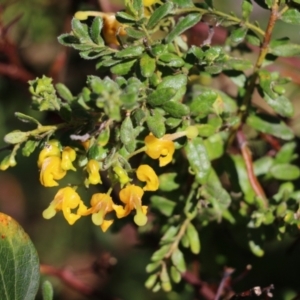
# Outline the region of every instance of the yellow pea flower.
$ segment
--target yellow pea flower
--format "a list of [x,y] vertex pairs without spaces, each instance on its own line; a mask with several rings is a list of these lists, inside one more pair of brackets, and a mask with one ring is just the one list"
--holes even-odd
[[116,35],[123,36],[127,35],[126,34],[125,28],[126,26],[118,22],[116,19],[115,13],[106,12],[90,11],[77,11],[74,17],[80,20],[84,20],[91,16],[100,16],[103,20],[103,25],[102,34],[107,45],[108,44],[112,44],[119,45],[119,43],[116,37]]
[[61,168],[64,170],[71,170],[76,171],[76,169],[73,165],[72,163],[76,158],[76,151],[70,147],[65,147],[63,150],[62,155]]
[[143,5],[146,7],[148,7],[154,4],[160,2],[157,0],[143,0]]
[[92,222],[96,225],[100,226],[103,232],[104,232],[110,227],[113,222],[113,220],[105,220],[105,218],[106,214],[112,211],[113,211],[113,204],[114,204],[111,197],[107,194],[101,193],[97,193],[92,196],[92,197],[90,201],[91,207],[82,215],[87,215],[92,214]]
[[95,185],[99,183],[102,183],[99,171],[100,170],[100,166],[98,161],[94,159],[92,159],[88,161],[86,169],[89,175],[86,181],[86,184],[91,184]]
[[51,156],[44,159],[41,167],[40,176],[40,183],[46,187],[51,187],[56,186],[59,184],[54,180],[59,180],[63,178],[66,174],[66,171],[61,168],[61,161],[60,157],[55,156]]
[[121,201],[125,204],[125,208],[121,205],[113,205],[113,209],[114,209],[118,218],[122,218],[128,215],[131,211],[135,209],[136,210],[136,214],[134,218],[134,222],[139,226],[144,226],[147,222],[147,206],[142,206],[142,204],[141,200],[144,193],[143,189],[141,187],[134,185],[128,185],[118,193]]
[[146,184],[143,188],[144,191],[155,191],[158,189],[159,185],[159,181],[157,176],[154,170],[148,165],[140,165],[136,171],[137,177],[140,181],[146,182]]
[[59,142],[56,140],[49,140],[45,145],[45,146],[41,152],[40,152],[38,160],[38,166],[40,169],[42,165],[44,160],[49,157],[55,156],[60,157],[60,155]]
[[[50,204],[48,208],[43,211],[43,216],[45,219],[49,219],[55,216],[58,211],[62,211],[65,218],[70,225],[72,225],[85,213],[87,209],[80,197],[72,187],[66,187],[59,190],[55,196],[53,201]],[[72,212],[72,209],[76,209],[77,207],[77,212],[75,213]]]
[[113,167],[113,170],[118,178],[119,182],[120,182],[121,186],[123,186],[129,182],[130,180],[130,179],[127,174],[127,173],[122,167],[117,165],[118,166]]
[[173,141],[166,138],[166,136],[163,137],[159,139],[155,137],[151,132],[145,139],[146,151],[145,149],[146,154],[150,156],[153,159],[159,159],[159,164],[160,166],[164,166],[171,162],[175,149],[174,143]]

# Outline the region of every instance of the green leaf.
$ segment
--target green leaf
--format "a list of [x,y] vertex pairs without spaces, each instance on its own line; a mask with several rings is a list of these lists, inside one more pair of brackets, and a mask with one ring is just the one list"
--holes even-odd
[[58,94],[59,94],[59,96],[68,102],[72,102],[74,99],[74,98],[71,92],[65,85],[61,83],[57,83],[55,86],[56,89]]
[[42,125],[39,122],[39,121],[32,117],[19,112],[15,112],[15,116],[21,121],[25,123],[29,122],[34,123],[38,125]]
[[294,138],[294,135],[292,130],[282,121],[279,122],[281,123],[271,123],[263,120],[257,116],[253,115],[250,115],[247,119],[247,124],[258,131],[265,133],[270,134],[276,137],[280,138],[284,140],[290,140]]
[[166,3],[162,5],[153,12],[149,20],[148,19],[147,28],[150,29],[151,29],[157,25],[161,19],[162,19],[166,16],[172,11],[173,7],[174,6],[172,2],[166,2]]
[[231,155],[231,157],[235,165],[236,170],[238,177],[239,185],[241,189],[244,194],[245,201],[250,204],[254,204],[256,195],[250,183],[245,163],[242,156],[240,155]]
[[294,8],[291,8],[289,9],[281,15],[280,19],[284,22],[291,24],[298,25],[300,24],[300,14],[299,10]]
[[74,44],[80,44],[80,40],[72,34],[69,34],[65,33],[67,34],[62,34],[59,36],[58,37],[58,42],[63,45],[66,46],[72,46]]
[[247,33],[248,29],[247,27],[241,27],[232,31],[230,35],[230,39],[233,44],[238,44],[244,41],[245,38]]
[[161,247],[161,248],[154,252],[151,258],[151,260],[155,262],[157,261],[161,261],[168,252],[170,248],[170,245],[165,245]]
[[186,266],[183,254],[177,247],[172,254],[171,259],[171,260],[173,264],[178,270],[178,271],[182,273],[186,271]]
[[271,41],[268,52],[274,55],[283,57],[287,57],[296,56],[300,54],[300,45],[298,44],[291,43],[288,38],[281,38],[283,39],[273,40]]
[[280,164],[284,163],[288,163],[297,158],[298,156],[296,153],[296,143],[294,142],[288,142],[290,143],[285,143],[277,153],[275,159],[275,163]]
[[172,0],[173,3],[180,7],[193,7],[194,5],[193,1],[191,0]]
[[135,17],[125,12],[121,11],[120,11],[116,13],[116,19],[123,24],[131,24],[136,22],[136,21]]
[[185,151],[191,168],[195,175],[197,180],[199,183],[204,184],[207,180],[211,166],[208,154],[204,145],[203,140],[199,137],[195,138],[195,139],[188,141],[185,147]]
[[179,102],[178,102],[171,100],[163,104],[163,109],[173,117],[178,118],[180,118],[186,116],[190,113],[189,107]]
[[212,108],[213,104],[216,100],[218,98],[218,94],[216,92],[207,90],[203,91],[200,95],[193,99],[190,105],[191,114],[198,117],[203,118],[205,117],[212,112]]
[[101,32],[103,25],[103,23],[102,18],[98,17],[95,17],[92,24],[90,28],[90,34],[91,38],[94,42],[95,44],[99,45],[103,45],[105,44],[101,36]]
[[145,283],[145,287],[148,289],[151,289],[155,284],[157,280],[158,274],[153,274],[149,276]]
[[253,6],[251,0],[243,0],[242,7],[242,15],[245,20],[249,20],[248,19],[253,10]]
[[51,283],[47,280],[43,282],[42,288],[42,292],[43,300],[53,300],[53,287]]
[[165,53],[161,55],[160,55],[158,59],[158,63],[162,64],[161,63],[161,62],[163,63],[162,65],[165,65],[171,67],[177,68],[182,67],[185,63],[185,61],[177,55],[172,53]]
[[131,69],[135,63],[136,61],[136,59],[121,63],[120,63],[114,66],[110,69],[113,74],[120,75],[124,75],[128,74]]
[[180,18],[178,22],[169,34],[165,37],[165,41],[166,43],[170,43],[178,36],[188,29],[192,27],[198,23],[201,19],[201,15],[198,13],[191,13],[186,16],[181,18]]
[[172,242],[174,239],[174,238],[178,232],[179,231],[179,227],[177,226],[170,226],[167,231],[166,231],[161,239],[161,242],[159,243],[163,244]]
[[128,36],[135,39],[141,39],[146,37],[146,36],[145,32],[138,30],[136,30],[131,27],[126,27],[125,30]]
[[284,180],[288,181],[291,180],[295,180],[299,178],[300,176],[300,168],[294,165],[289,164],[285,163],[287,164],[276,164],[272,166],[270,170],[270,174],[276,179],[280,180]]
[[152,76],[156,68],[156,60],[148,55],[147,53],[144,53],[141,58],[140,60],[140,64],[141,74],[145,77],[147,78]]
[[24,142],[28,138],[28,134],[27,132],[23,132],[19,130],[16,130],[9,133],[4,136],[4,141],[7,143],[12,144],[16,144]]
[[27,157],[34,152],[34,151],[38,144],[39,143],[33,140],[27,140],[23,148],[22,149],[22,155]]
[[143,52],[145,48],[142,46],[128,46],[128,47],[116,53],[115,56],[117,58],[128,58],[139,57]]
[[79,38],[81,43],[92,43],[92,41],[89,35],[88,29],[87,25],[80,22],[80,20],[73,18],[71,22],[71,24],[72,30],[75,36]]
[[148,116],[146,120],[149,131],[152,132],[155,137],[160,138],[165,135],[166,130],[164,121],[164,117],[158,112],[155,109],[152,113],[152,116]]
[[180,184],[175,182],[175,177],[176,179],[177,173],[175,172],[173,173],[165,173],[159,176],[159,188],[161,191],[165,191],[169,192],[175,190],[179,188]]
[[204,140],[204,144],[206,148],[209,158],[211,161],[218,158],[222,156],[224,152],[224,142],[222,138],[220,133],[218,133],[210,136],[206,139]]
[[156,209],[160,211],[163,215],[170,217],[172,214],[176,205],[176,203],[164,197],[153,195],[151,198],[151,202],[152,206],[151,207]]
[[147,103],[154,107],[156,106],[160,106],[174,98],[174,95],[175,97],[177,91],[176,89],[171,87],[166,87],[168,88],[163,88],[154,90],[151,94],[147,96]]
[[0,212],[0,254],[1,258],[0,263],[0,291],[1,299],[6,300],[14,300],[21,299],[34,300],[39,286],[39,279],[40,275],[39,266],[39,261],[37,253],[31,241],[20,225],[10,217]]
[[177,269],[176,267],[172,266],[170,268],[170,274],[172,279],[175,283],[179,283],[181,280],[181,274]]
[[251,240],[251,241],[248,242],[251,252],[255,255],[259,257],[262,257],[264,255],[264,251],[259,245],[255,244],[255,242]]
[[129,153],[132,153],[135,149],[136,145],[135,134],[132,121],[130,117],[128,115],[122,123],[120,131],[120,137],[126,149]]
[[158,262],[153,262],[149,263],[146,267],[146,272],[149,273],[153,272],[155,270],[161,265],[161,261],[156,261]]
[[201,247],[200,242],[199,235],[195,227],[192,223],[189,223],[187,227],[187,238],[188,236],[191,252],[194,254],[199,254],[200,252]]
[[270,169],[274,162],[274,160],[272,157],[268,156],[264,156],[258,159],[253,163],[254,173],[257,176],[264,175],[268,173]]

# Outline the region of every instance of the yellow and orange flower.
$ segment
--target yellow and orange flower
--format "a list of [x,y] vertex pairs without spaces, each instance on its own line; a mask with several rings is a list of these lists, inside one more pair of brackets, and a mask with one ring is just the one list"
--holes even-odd
[[132,210],[136,210],[136,214],[134,218],[134,222],[139,226],[144,226],[147,222],[147,206],[142,206],[142,197],[144,193],[143,189],[140,187],[135,185],[131,185],[129,184],[123,189],[119,192],[119,194],[120,200],[125,204],[124,208],[122,205],[113,205],[113,209],[114,209],[118,218],[122,218],[128,215]]
[[42,163],[40,173],[40,181],[42,185],[46,187],[51,187],[56,186],[59,184],[55,181],[61,179],[66,175],[66,171],[61,168],[61,161],[60,157],[56,156],[52,156],[45,158]]
[[148,165],[140,165],[137,170],[136,172],[137,176],[138,179],[143,182],[146,182],[146,184],[143,188],[144,191],[155,191],[158,189],[159,185],[159,180],[154,170]]
[[112,211],[113,211],[113,206],[114,204],[111,197],[107,194],[101,193],[97,193],[92,196],[92,197],[90,202],[91,206],[83,215],[87,215],[92,214],[92,222],[96,225],[100,226],[104,233],[109,228],[113,222],[113,220],[105,220],[105,218],[106,214]]
[[[43,216],[45,219],[49,219],[55,216],[58,211],[62,211],[65,218],[70,225],[73,225],[87,210],[87,209],[80,197],[72,187],[66,187],[59,190],[55,196],[53,201],[50,204],[48,208],[43,211]],[[73,214],[72,210],[77,208],[77,212]]]
[[76,171],[76,169],[73,165],[72,163],[76,158],[76,151],[70,147],[65,147],[63,150],[62,155],[61,168],[64,170],[71,170]]
[[56,156],[56,157],[60,157],[60,154],[59,141],[55,140],[49,140],[45,145],[45,146],[41,152],[40,152],[38,160],[38,166],[40,169],[43,163],[46,158]]
[[95,185],[99,183],[102,183],[99,171],[100,171],[100,166],[98,161],[94,159],[92,159],[88,161],[86,169],[88,173],[88,177],[85,183],[87,184],[85,185],[91,184]]
[[171,162],[175,151],[175,146],[173,141],[168,139],[167,136],[158,139],[151,133],[144,139],[146,148],[145,152],[148,155],[153,159],[159,159],[159,164],[160,166],[164,166]]

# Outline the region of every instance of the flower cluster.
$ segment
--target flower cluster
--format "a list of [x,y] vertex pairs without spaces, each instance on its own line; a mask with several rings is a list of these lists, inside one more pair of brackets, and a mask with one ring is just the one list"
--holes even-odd
[[[62,211],[65,218],[70,225],[74,224],[80,217],[91,215],[92,222],[99,227],[105,232],[115,220],[110,216],[114,211],[117,218],[122,218],[127,216],[133,211],[135,211],[134,222],[139,226],[144,226],[147,222],[147,214],[148,206],[142,204],[142,198],[145,192],[158,190],[159,186],[159,180],[153,168],[146,164],[141,164],[135,171],[136,178],[145,185],[141,186],[132,183],[133,179],[128,174],[134,170],[125,169],[123,165],[118,161],[112,165],[108,176],[112,185],[119,183],[120,187],[119,198],[120,204],[115,203],[110,195],[112,188],[106,193],[95,193],[91,198],[89,208],[85,205],[74,187],[66,187],[59,189],[53,200],[48,207],[43,213],[44,218],[49,219],[55,216],[58,211]],[[76,158],[76,151],[70,147],[62,147],[57,140],[52,140],[48,142],[40,153],[38,160],[38,165],[40,169],[40,180],[43,185],[48,187],[57,186],[58,184],[56,180],[63,178],[68,170],[77,171],[73,164]],[[151,158],[159,160],[159,166],[164,166],[171,162],[175,151],[175,146],[173,140],[184,135],[188,136],[192,134],[188,131],[166,135],[161,138],[156,138],[151,132],[144,140],[145,146],[137,151],[136,153],[143,151]],[[85,168],[87,175],[85,182],[85,186],[100,184],[102,183],[100,175],[102,163],[95,159],[88,159]],[[88,152],[88,145],[85,149]]]

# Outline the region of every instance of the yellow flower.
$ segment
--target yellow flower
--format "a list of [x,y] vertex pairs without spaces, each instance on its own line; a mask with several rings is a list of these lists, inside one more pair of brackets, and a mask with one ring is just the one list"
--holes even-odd
[[159,159],[159,164],[160,166],[164,166],[171,162],[172,160],[173,155],[175,151],[175,147],[173,142],[172,140],[168,140],[165,136],[159,139],[155,137],[154,137],[151,132],[145,139],[146,151],[145,151],[147,155],[148,155],[153,159]]
[[116,37],[117,35],[121,36],[125,36],[126,34],[125,28],[126,26],[118,22],[116,19],[115,13],[108,12],[88,11],[77,11],[74,17],[80,20],[84,20],[91,16],[100,16],[103,20],[103,25],[102,34],[107,45],[108,44],[112,44],[119,45],[119,43]]
[[52,156],[45,159],[44,159],[41,167],[40,176],[40,180],[41,184],[47,187],[51,187],[59,185],[58,184],[55,180],[59,180],[63,178],[66,174],[66,171],[61,168],[61,159],[56,156]]
[[125,188],[120,191],[119,195],[120,199],[125,205],[125,207],[124,207],[120,205],[113,205],[113,208],[116,212],[118,218],[121,218],[127,216],[131,211],[135,209],[136,210],[136,214],[134,218],[134,222],[139,226],[144,226],[147,222],[147,206],[142,206],[142,204],[141,200],[144,193],[143,189],[138,186],[134,185],[127,185]]
[[113,171],[114,171],[121,185],[122,186],[123,186],[129,182],[130,180],[130,179],[127,174],[127,173],[121,166],[117,165],[118,166],[113,167]]
[[91,184],[95,185],[99,183],[102,183],[99,171],[100,170],[100,166],[98,161],[94,159],[92,159],[88,161],[86,169],[89,175],[86,181],[86,184]]
[[154,4],[160,2],[157,0],[143,0],[143,5],[146,7],[148,7]]
[[143,187],[143,190],[146,191],[155,191],[158,189],[159,185],[159,181],[157,176],[154,170],[148,165],[140,165],[136,171],[137,177],[140,181],[146,182],[146,186]]
[[97,193],[92,196],[92,197],[90,202],[91,206],[83,215],[87,215],[92,214],[92,222],[96,225],[100,226],[104,233],[107,230],[113,222],[113,220],[105,220],[105,218],[106,214],[112,211],[113,211],[113,204],[114,204],[111,197],[107,194],[101,193]]
[[[55,216],[58,211],[62,211],[65,218],[70,225],[72,225],[85,213],[87,209],[80,197],[72,187],[66,187],[59,190],[55,196],[53,201],[50,204],[48,208],[43,211],[43,216],[45,219],[49,219]],[[71,210],[77,208],[77,213],[73,213]]]
[[76,168],[74,167],[72,163],[76,158],[76,151],[70,147],[65,147],[63,150],[62,154],[62,158],[61,167],[63,170],[71,170],[76,171]]
[[38,160],[38,166],[40,169],[42,165],[44,160],[49,157],[55,156],[60,157],[60,155],[59,142],[56,140],[49,140],[45,145],[45,146],[41,152],[40,152]]

